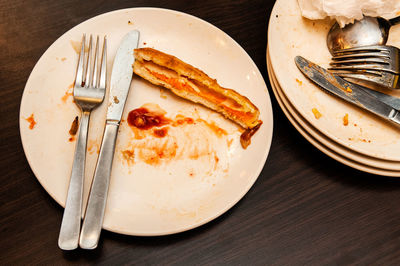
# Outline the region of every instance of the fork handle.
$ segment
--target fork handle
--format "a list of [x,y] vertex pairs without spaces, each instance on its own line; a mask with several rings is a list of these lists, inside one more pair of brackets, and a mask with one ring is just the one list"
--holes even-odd
[[99,155],[93,179],[90,193],[79,242],[80,247],[84,249],[93,249],[97,247],[103,222],[109,184],[111,171],[115,148],[116,139],[120,122],[114,121],[107,121],[104,133]]
[[87,137],[90,114],[90,112],[84,111],[81,116],[78,136],[76,144],[70,180],[66,202],[59,235],[58,244],[61,249],[66,250],[72,250],[78,248],[79,235],[81,222],[82,212],[83,185],[85,173],[86,148],[87,144]]

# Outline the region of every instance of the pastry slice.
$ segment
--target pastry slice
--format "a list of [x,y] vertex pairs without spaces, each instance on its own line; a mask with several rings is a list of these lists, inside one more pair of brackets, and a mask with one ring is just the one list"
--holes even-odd
[[136,61],[133,66],[133,71],[138,75],[156,85],[160,85],[170,90],[175,94],[186,99],[203,105],[222,114],[227,118],[242,126],[246,131],[242,134],[241,141],[243,147],[247,147],[250,143],[250,138],[263,122],[259,118],[259,110],[249,99],[233,90],[221,87],[216,80],[211,78],[202,71],[188,64],[173,56],[151,48],[139,48],[134,51]]

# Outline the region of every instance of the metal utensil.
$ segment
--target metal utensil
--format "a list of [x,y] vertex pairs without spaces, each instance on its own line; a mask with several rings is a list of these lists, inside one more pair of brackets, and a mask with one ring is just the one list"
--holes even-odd
[[99,155],[93,179],[87,207],[82,227],[79,243],[80,247],[86,249],[92,249],[96,248],[98,243],[102,226],[107,197],[111,171],[115,148],[115,144],[119,126],[132,78],[133,70],[132,66],[135,59],[133,53],[135,48],[137,48],[139,39],[139,32],[135,30],[128,33],[124,38],[118,50],[114,61],[110,83],[109,106],[107,111],[106,124]]
[[295,59],[296,64],[302,73],[322,88],[331,93],[349,102],[373,113],[397,125],[400,125],[400,111],[395,109],[388,105],[382,102],[372,95],[366,92],[357,85],[349,83],[337,75],[330,73],[325,69],[311,62],[300,56],[296,56]]
[[400,89],[399,75],[400,75],[400,51],[397,47],[382,45],[374,45],[372,46],[366,46],[340,50],[334,52],[333,55],[330,70],[342,77],[370,82],[389,89],[395,88],[396,89]]
[[106,55],[107,53],[106,38],[104,38],[100,68],[98,67],[99,61],[99,37],[97,37],[96,44],[94,65],[92,69],[92,36],[90,36],[87,59],[84,64],[85,52],[85,47],[86,37],[83,35],[76,75],[73,93],[74,101],[80,108],[82,112],[72,168],[67,198],[60,231],[58,242],[59,247],[64,250],[71,250],[77,248],[79,239],[82,211],[82,201],[86,154],[87,138],[88,128],[91,111],[103,102],[106,88]]
[[392,19],[388,20],[378,17],[364,17],[362,20],[356,21],[352,24],[349,24],[342,28],[336,23],[332,26],[327,36],[327,45],[329,50],[333,55],[333,52],[337,50],[350,48],[368,45],[385,45],[387,41],[389,33],[390,27],[400,23],[400,16],[399,16]]

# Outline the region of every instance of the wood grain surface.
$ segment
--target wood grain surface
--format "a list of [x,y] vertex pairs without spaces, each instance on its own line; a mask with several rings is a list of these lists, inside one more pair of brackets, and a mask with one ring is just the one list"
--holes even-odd
[[148,265],[167,264],[190,265],[218,264],[239,265],[324,265],[363,264],[400,265],[400,179],[370,175],[347,167],[326,156],[306,141],[287,120],[270,90],[274,112],[274,135],[271,149],[266,165],[254,186],[238,204],[219,218],[199,228],[175,235],[160,237],[138,237],[126,236],[103,231],[99,247],[93,251],[78,250],[64,253],[56,246],[63,210],[43,189],[30,169],[25,157],[19,136],[19,106],[24,87],[29,75],[38,59],[55,40],[72,27],[94,16],[117,9],[143,6],[167,8],[185,12],[210,22],[224,31],[239,43],[253,59],[269,85],[266,66],[266,53],[268,19],[274,4],[273,0],[234,1],[220,0],[185,1],[181,0],[117,0],[113,1],[43,0],[0,0],[0,100],[1,122],[0,139],[1,143],[0,166],[1,175],[0,198],[0,265],[43,264],[59,265],[68,264],[97,264],[114,265],[125,264]]

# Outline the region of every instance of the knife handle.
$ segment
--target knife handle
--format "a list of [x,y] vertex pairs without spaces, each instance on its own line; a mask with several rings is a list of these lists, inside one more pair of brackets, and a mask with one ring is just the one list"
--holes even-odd
[[93,249],[97,247],[102,227],[107,198],[108,191],[111,171],[115,148],[116,139],[120,122],[112,121],[107,121],[106,124],[103,137],[99,155],[93,179],[85,215],[79,241],[79,246],[84,249]]

